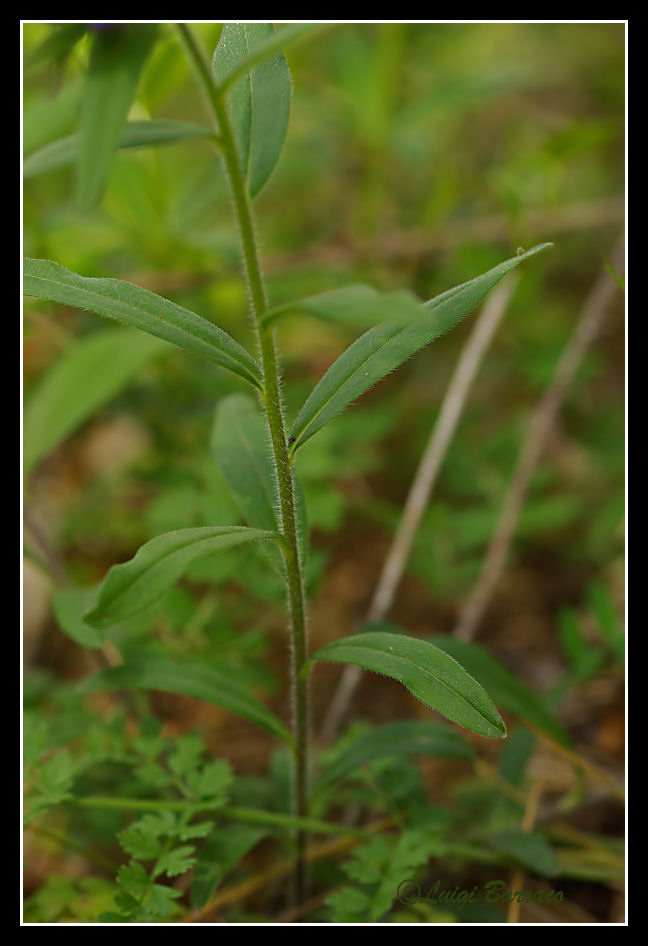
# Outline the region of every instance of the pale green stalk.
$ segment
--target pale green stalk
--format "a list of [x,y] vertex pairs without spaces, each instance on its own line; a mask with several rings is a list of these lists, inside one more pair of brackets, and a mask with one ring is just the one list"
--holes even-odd
[[[297,818],[306,817],[308,794],[308,676],[299,674],[307,658],[304,590],[298,547],[293,478],[287,445],[280,386],[279,368],[273,328],[262,328],[261,320],[269,307],[259,261],[251,203],[246,186],[224,97],[224,91],[216,86],[209,63],[187,23],[178,25],[179,33],[201,81],[220,132],[220,144],[229,178],[239,230],[252,309],[252,321],[261,357],[263,376],[262,400],[268,422],[278,486],[281,529],[288,545],[283,549],[286,565],[286,578],[292,647],[291,689],[293,698],[295,748],[294,813]],[[305,853],[307,841],[305,830],[299,830],[296,837],[297,857],[295,880],[295,896],[299,902],[305,897],[306,877]]]

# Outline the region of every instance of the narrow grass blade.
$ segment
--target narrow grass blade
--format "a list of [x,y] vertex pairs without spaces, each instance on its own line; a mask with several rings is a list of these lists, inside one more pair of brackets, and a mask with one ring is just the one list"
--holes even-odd
[[511,673],[489,653],[477,644],[461,641],[451,635],[436,635],[428,640],[455,659],[483,684],[494,701],[503,708],[513,713],[523,721],[527,720],[561,744],[568,747],[572,746],[572,740],[564,728],[545,707],[539,697],[522,681]]
[[313,655],[304,667],[309,668],[314,661],[323,660],[353,664],[398,680],[420,700],[452,721],[480,735],[498,739],[506,735],[505,724],[484,689],[450,656],[426,641],[399,634],[380,631],[361,633],[330,643]]
[[26,295],[84,309],[113,318],[171,343],[192,354],[212,362],[236,374],[258,388],[262,387],[260,368],[250,354],[228,334],[204,318],[154,293],[124,281],[110,278],[92,278],[79,276],[52,261],[27,258],[23,263],[23,291]]
[[[212,131],[199,125],[188,122],[169,120],[128,121],[124,127],[117,146],[120,150],[167,145],[188,139],[201,138],[215,138]],[[33,152],[23,161],[23,175],[24,179],[77,162],[82,139],[80,134],[73,134],[53,141]]]
[[122,665],[103,670],[85,680],[81,685],[82,691],[87,692],[130,688],[171,692],[193,697],[221,707],[248,720],[291,745],[292,737],[284,725],[253,694],[230,678],[218,673],[202,663],[186,663],[152,655],[144,657],[132,659]]
[[341,779],[360,766],[378,759],[400,756],[429,756],[460,759],[471,761],[474,755],[472,747],[458,731],[441,724],[420,720],[403,720],[377,727],[354,740],[323,770],[316,787],[316,792]]
[[311,393],[298,414],[290,433],[293,453],[317,431],[380,380],[417,352],[456,324],[475,307],[503,276],[525,260],[552,244],[544,243],[525,253],[507,260],[480,276],[444,293],[420,307],[418,319],[404,325],[398,320],[380,324],[370,329],[358,339],[336,360]]
[[[239,156],[251,197],[255,197],[268,180],[276,164],[282,149],[287,129],[291,97],[291,77],[284,55],[280,50],[250,69],[245,64],[245,71],[241,71],[240,63],[251,62],[247,58],[256,45],[274,34],[272,23],[225,23],[220,39],[213,56],[213,72],[217,85],[227,85],[227,107],[230,115]],[[234,72],[238,77],[233,82]]]
[[78,201],[83,210],[92,207],[101,196],[128,112],[133,100],[144,64],[152,50],[158,31],[158,24],[120,24],[97,33],[93,42],[80,118],[81,138],[78,171]]
[[54,364],[41,380],[25,407],[23,426],[23,476],[28,477],[36,464],[65,438],[73,432],[99,408],[124,388],[145,364],[168,349],[161,340],[135,331],[129,328],[101,330],[74,343]]
[[143,545],[130,561],[112,567],[103,581],[96,606],[85,618],[86,623],[101,629],[132,617],[151,607],[181,576],[193,560],[245,542],[261,539],[283,541],[277,532],[237,526],[201,527],[178,530],[160,535]]

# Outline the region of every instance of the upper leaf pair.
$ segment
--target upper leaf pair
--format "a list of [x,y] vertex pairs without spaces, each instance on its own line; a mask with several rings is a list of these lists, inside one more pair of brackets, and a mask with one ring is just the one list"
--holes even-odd
[[[369,321],[379,322],[361,336],[336,360],[313,390],[299,412],[290,432],[291,454],[346,407],[413,354],[453,326],[481,301],[503,276],[524,260],[550,245],[546,243],[503,262],[480,276],[445,292],[423,305],[409,292],[380,293],[370,287],[354,285],[315,295],[269,311],[265,316],[266,329],[288,312],[301,309],[327,319],[365,324]],[[154,293],[120,280],[81,277],[51,261],[26,259],[23,266],[25,294],[94,311],[168,341],[189,352],[229,370],[263,392],[262,371],[253,356],[227,333],[206,319]]]
[[[126,122],[143,69],[153,50],[159,31],[158,24],[93,24],[74,29],[59,26],[42,48],[38,57],[61,58],[58,47],[65,40],[65,52],[87,33],[90,37],[91,47],[81,107],[79,133],[50,143],[28,156],[24,163],[24,173],[27,177],[73,162],[77,163],[77,199],[82,210],[92,208],[101,196],[117,149],[165,144],[190,137],[215,137],[209,129],[183,122],[165,121]],[[213,75],[219,94],[227,95],[237,146],[251,197],[256,196],[269,178],[279,157],[287,130],[291,93],[290,74],[281,46],[316,26],[296,23],[275,33],[272,23],[229,23],[224,25],[213,59]]]

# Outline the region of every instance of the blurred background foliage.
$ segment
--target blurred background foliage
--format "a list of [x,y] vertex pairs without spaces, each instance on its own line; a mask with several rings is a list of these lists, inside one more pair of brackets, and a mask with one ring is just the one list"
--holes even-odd
[[[477,575],[532,410],[577,320],[585,296],[623,227],[625,131],[625,40],[623,23],[338,23],[286,49],[295,84],[288,139],[273,178],[256,201],[258,232],[272,304],[358,280],[386,290],[407,287],[427,299],[535,243],[549,238],[555,248],[525,270],[508,312],[480,371],[413,549],[409,570],[420,598],[419,611],[447,616],[465,597]],[[185,525],[235,523],[239,516],[208,453],[215,405],[240,382],[163,346],[85,422],[37,462],[25,494],[31,522],[74,584],[89,584],[155,534]],[[81,212],[74,201],[75,167],[69,165],[27,179],[24,190],[24,255],[47,258],[84,275],[112,276],[136,282],[212,319],[244,343],[250,342],[238,243],[222,168],[207,141],[193,140],[162,148],[118,151],[102,201],[95,210]],[[624,505],[624,328],[622,296],[582,366],[562,413],[547,456],[535,476],[515,542],[514,561],[559,584],[551,607],[577,605],[590,581],[602,580],[617,598],[621,591]],[[311,591],[326,585],[327,566],[345,559],[344,549],[363,548],[367,567],[356,597],[369,593],[386,546],[470,325],[470,320],[412,360],[318,435],[299,458],[312,532]],[[76,129],[89,43],[84,35],[58,66],[36,54],[54,28],[24,23],[25,68],[23,138],[25,156]],[[183,627],[200,602],[195,588],[210,584],[214,617],[258,623],[258,600],[281,604],[282,591],[255,552],[236,551],[193,567],[188,586],[164,605],[165,620]],[[164,25],[142,75],[129,119],[172,118],[207,124],[204,106],[170,25]],[[96,316],[27,300],[24,321],[24,382],[26,413],[53,366],[80,341],[107,328]],[[295,316],[279,328],[289,417],[316,381],[354,336],[349,330]],[[207,49],[214,47],[220,24],[196,24]],[[216,602],[243,584],[233,617]],[[352,626],[360,601],[347,599],[344,622]]]
[[[479,372],[428,507],[391,615],[414,633],[448,633],[477,576],[533,410],[579,317],[587,293],[623,230],[625,202],[625,28],[623,23],[332,23],[285,49],[294,82],[289,131],[279,165],[255,203],[262,260],[273,305],[356,281],[387,290],[406,288],[429,298],[546,239],[554,248],[523,267],[519,285]],[[53,594],[62,584],[91,585],[155,534],[179,527],[239,522],[239,515],[209,454],[210,432],[218,399],[242,388],[237,379],[170,347],[157,347],[93,412],[37,459],[25,484],[25,659],[32,667],[26,705],[41,706],[47,692],[40,675],[75,676],[88,670],[82,652],[61,635],[52,612]],[[567,673],[572,683],[611,669],[621,680],[623,657],[617,646],[624,599],[624,303],[621,291],[599,337],[584,359],[531,485],[506,574],[479,637],[531,684],[544,688]],[[79,274],[130,280],[209,318],[247,345],[251,340],[236,228],[221,164],[207,140],[192,140],[161,148],[122,150],[116,155],[102,200],[93,211],[77,209],[73,164],[27,178],[23,192],[24,255],[54,260]],[[298,458],[311,527],[310,585],[313,646],[352,632],[362,619],[411,482],[473,320],[469,319],[411,360],[314,437]],[[232,671],[282,708],[283,591],[257,551],[245,547],[197,564],[153,615],[122,628],[114,641],[123,654],[144,648],[182,655],[197,651]],[[55,26],[24,22],[24,156],[76,130],[90,43],[84,34],[58,65],[37,54]],[[27,299],[25,304],[23,373],[26,419],[56,367],[81,343],[112,327],[94,315]],[[129,119],[169,118],[209,124],[200,94],[170,25],[164,23],[141,77]],[[278,329],[287,413],[291,419],[316,381],[355,336],[352,330],[301,316],[288,318]],[[622,753],[623,735],[598,728],[590,734],[601,752]],[[220,24],[194,25],[209,51],[217,42]],[[390,710],[367,703],[365,715],[392,718]],[[329,697],[335,677],[321,673]],[[316,713],[327,703],[315,690]]]

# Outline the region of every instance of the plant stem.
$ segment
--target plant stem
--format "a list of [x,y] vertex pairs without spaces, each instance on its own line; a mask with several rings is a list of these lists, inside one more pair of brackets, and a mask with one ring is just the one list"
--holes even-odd
[[333,823],[314,818],[297,818],[291,815],[240,806],[224,806],[218,801],[195,802],[179,799],[152,799],[110,796],[78,796],[68,800],[69,804],[82,808],[148,812],[155,811],[160,812],[169,811],[187,814],[214,812],[220,817],[252,824],[264,825],[274,828],[287,829],[294,828],[296,821],[302,829],[316,834],[353,836],[361,838],[368,836],[368,829]]
[[[307,657],[304,588],[298,546],[293,476],[288,453],[280,386],[279,368],[273,329],[263,329],[260,320],[269,307],[260,266],[254,227],[252,208],[224,98],[214,82],[209,64],[187,24],[178,24],[178,29],[203,85],[221,136],[220,144],[229,178],[239,230],[252,308],[253,325],[261,357],[264,387],[262,397],[272,445],[278,488],[281,529],[288,546],[284,551],[292,649],[291,688],[293,699],[295,750],[294,799],[294,815],[300,818],[306,817],[308,796],[309,713],[307,676],[299,673]],[[299,903],[306,895],[306,831],[299,829],[296,838],[295,897]]]

